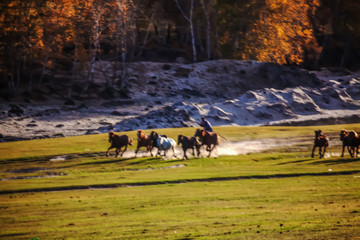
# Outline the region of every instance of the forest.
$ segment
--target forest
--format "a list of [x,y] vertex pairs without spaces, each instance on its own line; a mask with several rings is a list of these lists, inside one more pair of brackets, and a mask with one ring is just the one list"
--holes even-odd
[[317,69],[323,67],[340,67],[355,70],[360,67],[360,6],[357,1],[348,0],[159,0],[37,0],[9,0],[0,2],[0,80],[1,92],[11,96],[16,96],[24,90],[29,93],[41,87],[58,73],[63,72],[62,77],[70,81],[84,80],[83,91],[87,90],[94,80],[95,63],[112,62],[113,74],[104,73],[107,85],[111,86],[115,84],[121,89],[125,89],[127,80],[126,63],[140,61],[191,63],[210,60],[227,59],[252,60],[297,66],[309,69]]

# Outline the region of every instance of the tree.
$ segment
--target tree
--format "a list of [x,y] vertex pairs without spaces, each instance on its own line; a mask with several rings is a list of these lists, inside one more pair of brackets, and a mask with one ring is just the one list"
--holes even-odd
[[253,25],[252,31],[248,35],[247,51],[245,53],[247,58],[255,59],[261,61],[275,62],[281,64],[298,64],[302,63],[304,56],[304,47],[311,42],[314,38],[311,22],[309,17],[314,15],[316,8],[319,4],[318,0],[309,1],[305,0],[266,0],[265,5],[260,12],[259,19]]
[[211,25],[210,18],[211,8],[213,4],[213,0],[208,0],[208,1],[206,4],[204,0],[200,0],[201,6],[203,10],[205,16],[206,22],[206,46],[207,60],[210,60],[211,58]]
[[196,62],[197,60],[196,48],[195,41],[194,28],[193,19],[194,1],[195,0],[190,0],[190,3],[189,16],[187,16],[180,4],[178,0],[175,0],[176,3],[183,16],[187,21],[189,23],[190,29],[192,46],[193,54],[193,62]]

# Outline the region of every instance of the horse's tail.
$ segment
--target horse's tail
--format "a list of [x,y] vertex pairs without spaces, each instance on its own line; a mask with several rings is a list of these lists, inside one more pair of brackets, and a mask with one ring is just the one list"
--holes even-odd
[[128,137],[128,144],[132,146],[133,143],[133,139],[130,137]]
[[216,134],[216,145],[219,145],[220,143],[220,137],[218,137],[222,135]]

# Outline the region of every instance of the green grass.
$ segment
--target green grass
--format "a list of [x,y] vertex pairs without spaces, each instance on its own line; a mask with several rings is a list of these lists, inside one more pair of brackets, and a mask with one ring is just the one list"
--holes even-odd
[[[338,125],[334,126],[296,127],[216,127],[216,132],[233,141],[276,138],[297,139],[294,146],[243,155],[212,158],[192,158],[188,160],[165,160],[150,157],[124,158],[105,157],[105,151],[109,145],[106,134],[5,143],[0,143],[0,196],[0,239],[218,239],[360,239],[360,158],[338,157],[341,150],[338,135],[341,128],[359,130],[359,125]],[[330,157],[324,159],[310,158],[314,130],[320,128],[330,137]],[[194,135],[194,128],[162,129],[156,130],[174,138],[179,134]],[[66,161],[49,161],[57,155],[68,156]],[[135,132],[126,132],[135,139]]]

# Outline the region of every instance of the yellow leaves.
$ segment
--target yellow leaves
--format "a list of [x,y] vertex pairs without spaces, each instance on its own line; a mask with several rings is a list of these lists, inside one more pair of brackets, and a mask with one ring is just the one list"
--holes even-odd
[[314,10],[318,4],[318,0],[309,1],[305,0],[266,0],[266,5],[260,13],[260,18],[253,26],[253,30],[249,40],[250,40],[249,48],[257,48],[256,60],[275,62],[281,64],[299,64],[302,62],[304,51],[304,46],[313,38],[313,34],[310,21],[308,17]]

